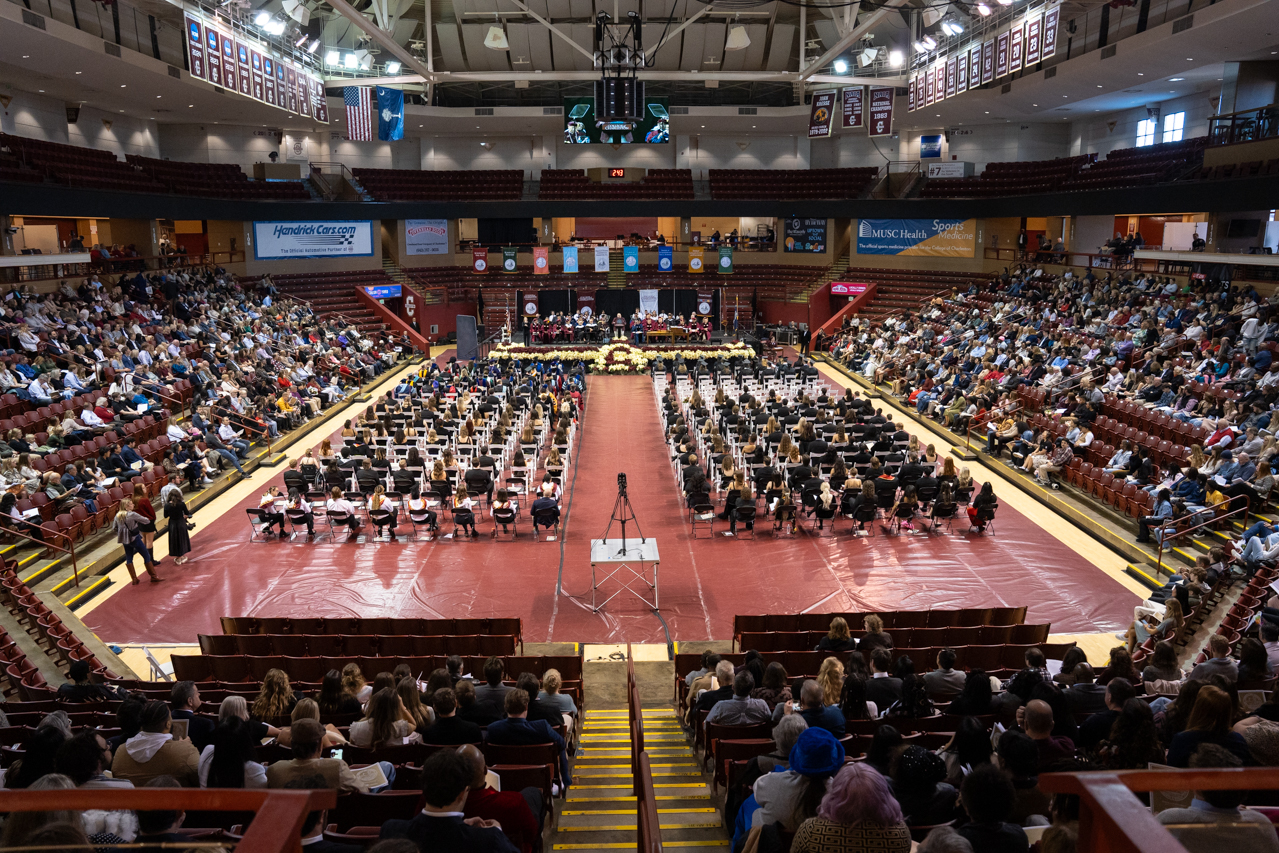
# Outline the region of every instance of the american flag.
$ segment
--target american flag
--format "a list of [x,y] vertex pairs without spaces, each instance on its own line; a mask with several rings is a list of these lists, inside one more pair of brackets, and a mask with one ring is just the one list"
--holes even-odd
[[347,128],[347,139],[353,141],[373,141],[371,90],[369,87],[359,87],[349,86],[344,88],[344,98]]

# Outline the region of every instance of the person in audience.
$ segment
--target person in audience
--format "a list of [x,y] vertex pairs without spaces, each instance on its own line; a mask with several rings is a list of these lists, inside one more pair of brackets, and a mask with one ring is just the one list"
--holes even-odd
[[565,726],[567,733],[571,728],[571,722],[566,722],[565,715],[561,712],[558,704],[544,701],[539,698],[540,692],[540,684],[536,676],[528,672],[522,672],[516,680],[516,689],[524,690],[529,696],[529,710],[527,719],[531,721],[541,720],[546,722],[553,728]]
[[838,703],[841,695],[844,678],[843,666],[837,657],[828,657],[823,660],[818,673],[817,681],[823,692],[823,697],[825,705],[834,705]]
[[409,714],[394,687],[385,687],[373,693],[365,710],[365,718],[352,724],[349,731],[349,740],[354,746],[372,749],[387,746],[398,746],[423,741],[417,730],[417,720]]
[[193,681],[181,681],[174,684],[170,692],[171,717],[175,720],[185,720],[187,724],[187,735],[197,750],[202,750],[211,743],[215,725],[214,721],[196,714],[202,703],[198,689]]
[[957,832],[972,844],[974,850],[986,853],[1028,853],[1030,845],[1024,830],[1007,820],[1015,805],[1016,795],[1011,778],[1006,772],[992,765],[985,765],[974,769],[965,779],[961,789],[961,804],[969,820],[958,827]]
[[513,688],[502,683],[505,675],[504,667],[501,657],[491,656],[485,661],[484,668],[485,681],[475,685],[475,695],[477,704],[483,706],[494,715],[495,719],[500,717],[503,712],[505,695]]
[[1212,634],[1208,639],[1208,648],[1211,655],[1206,661],[1195,666],[1189,675],[1190,680],[1207,681],[1214,675],[1220,675],[1233,685],[1238,679],[1238,665],[1230,656],[1230,645],[1226,637],[1220,634]]
[[290,725],[292,758],[274,762],[267,767],[267,787],[272,788],[291,787],[290,782],[299,782],[307,787],[330,788],[340,793],[356,791],[366,793],[370,791],[369,785],[357,778],[343,759],[321,757],[326,730],[317,720],[301,719]]
[[962,692],[966,683],[966,673],[954,669],[957,654],[951,649],[945,648],[938,652],[937,661],[937,669],[924,675],[923,682],[929,696],[940,701],[950,700]]
[[439,688],[432,695],[432,705],[435,715],[435,722],[421,734],[424,743],[440,745],[455,745],[480,743],[484,739],[481,727],[475,723],[460,718],[457,714],[457,696],[452,688]]
[[372,695],[373,689],[372,685],[368,684],[358,664],[352,662],[345,665],[341,671],[342,685],[344,692],[355,697],[362,707]]
[[503,716],[493,710],[491,703],[479,704],[476,699],[475,683],[467,678],[458,682],[454,687],[459,717],[485,727]]
[[883,630],[883,621],[878,615],[870,614],[863,618],[863,625],[865,632],[858,645],[858,650],[865,656],[871,655],[876,648],[882,648],[890,650],[893,648],[893,642],[889,633]]
[[1072,679],[1074,683],[1063,691],[1067,699],[1072,713],[1096,713],[1106,708],[1107,687],[1095,683],[1095,677],[1092,666],[1084,661],[1076,664],[1072,672]]
[[54,773],[57,755],[69,738],[70,722],[65,713],[59,711],[47,715],[23,744],[23,754],[11,764],[6,773],[4,783],[6,788],[17,790],[30,788],[40,779]]
[[905,823],[910,826],[929,826],[949,822],[954,816],[958,792],[946,782],[947,770],[943,759],[921,746],[912,745],[905,748],[897,758],[892,777],[892,790],[904,816]]
[[971,769],[991,762],[994,751],[989,733],[984,725],[974,717],[968,716],[961,719],[949,742],[938,752],[947,767],[946,781],[958,790],[964,777]]
[[[705,711],[709,713],[718,702],[732,698],[735,672],[733,664],[726,660],[719,660],[716,665],[712,682],[708,682],[706,690],[696,697],[696,701],[690,701],[687,721],[691,726],[696,717],[697,713]],[[712,683],[718,685],[712,689],[708,689]],[[698,682],[694,682],[694,688],[698,687]],[[690,691],[690,697],[697,695]]]
[[[1168,808],[1154,816],[1160,823],[1170,827],[1174,836],[1200,837],[1189,826],[1197,824],[1242,824],[1255,826],[1255,830],[1246,836],[1231,834],[1231,849],[1275,853],[1279,850],[1279,837],[1269,818],[1261,812],[1242,807],[1249,792],[1242,790],[1196,790],[1189,808]],[[1234,750],[1212,743],[1201,743],[1191,755],[1186,766],[1195,769],[1238,768],[1245,763]]]
[[836,737],[843,737],[846,729],[846,720],[837,705],[824,705],[824,697],[821,687],[813,679],[805,679],[800,687],[799,710],[794,709],[794,703],[782,705],[784,715],[796,713],[803,717],[809,727],[824,729]]
[[887,780],[872,768],[855,763],[844,765],[829,782],[815,815],[800,824],[791,846],[792,853],[857,853],[871,849],[885,853],[909,853],[912,846],[909,830]]
[[867,699],[875,703],[878,708],[886,709],[902,698],[902,679],[891,675],[892,665],[892,656],[888,649],[881,646],[874,649],[870,657],[871,677],[866,689]]
[[[921,843],[915,849],[915,853],[974,853],[972,844],[951,826],[940,826],[931,830]],[[1053,851],[1053,853],[1075,853],[1072,847],[1070,851]],[[1040,853],[1050,853],[1045,850]]]
[[542,789],[535,787],[526,787],[518,791],[496,791],[489,787],[487,781],[488,769],[483,755],[477,747],[468,744],[458,748],[458,752],[470,765],[472,778],[464,812],[464,818],[495,821],[505,836],[523,853],[532,853],[541,836],[545,810]]
[[1053,709],[1046,701],[1036,699],[1029,702],[1019,711],[1018,716],[1023,730],[1034,741],[1039,754],[1039,767],[1042,771],[1058,761],[1074,758],[1075,753],[1075,744],[1067,738],[1053,735],[1054,723]]
[[56,772],[69,777],[78,789],[130,789],[134,787],[131,781],[123,779],[115,779],[106,775],[112,763],[112,751],[108,743],[97,731],[83,727],[78,733],[63,742],[57,751],[55,760]]
[[[278,745],[285,748],[291,747],[292,739],[291,729],[293,724],[300,720],[305,719],[320,721],[320,707],[314,699],[305,698],[298,701],[291,714],[291,725],[275,730],[275,735]],[[323,747],[327,749],[347,744],[347,739],[335,725],[331,723],[324,725]],[[239,704],[244,705],[243,697],[229,697],[224,701],[224,705],[233,699],[239,699]],[[247,706],[245,706],[243,716],[248,719]]]
[[1198,691],[1185,730],[1174,735],[1168,743],[1167,764],[1174,767],[1187,767],[1191,757],[1202,744],[1213,744],[1232,752],[1245,766],[1254,762],[1243,737],[1231,728],[1235,712],[1234,702],[1227,692],[1211,684],[1206,684]]
[[993,705],[993,694],[991,680],[984,670],[974,669],[969,671],[966,677],[963,692],[953,700],[947,710],[949,715],[984,715],[992,713]]
[[572,697],[560,691],[563,683],[561,673],[556,669],[552,668],[545,671],[542,678],[542,689],[537,695],[538,701],[553,703],[563,716],[570,732],[573,728],[573,722],[579,713]]
[[264,765],[254,760],[254,750],[257,744],[253,737],[254,731],[249,721],[234,716],[219,722],[212,734],[211,743],[203,749],[199,757],[198,770],[200,787],[227,788],[267,788],[267,778]]
[[112,777],[132,782],[136,786],[142,786],[159,777],[172,776],[184,787],[196,787],[199,783],[198,770],[199,754],[188,738],[174,739],[170,732],[172,721],[169,708],[164,702],[152,701],[146,703],[142,711],[140,732],[127,740],[115,752],[112,763]]
[[288,676],[283,670],[273,668],[268,670],[263,679],[261,689],[251,706],[251,712],[253,717],[264,722],[269,719],[288,716],[300,697],[291,687]]
[[390,820],[382,825],[379,837],[383,839],[404,838],[414,842],[422,853],[518,853],[518,849],[506,836],[497,821],[490,819],[466,820],[465,809],[474,779],[472,762],[457,751],[441,750],[430,755],[423,764],[423,800],[426,806],[411,820]]
[[524,690],[512,689],[506,693],[504,700],[505,718],[489,725],[485,734],[486,743],[506,745],[555,744],[559,758],[558,772],[561,786],[566,786],[570,778],[565,740],[544,721],[528,721],[529,696]]
[[1106,739],[1099,743],[1096,750],[1098,761],[1107,769],[1145,769],[1152,763],[1162,763],[1165,757],[1165,751],[1159,740],[1158,733],[1149,703],[1137,697],[1133,697],[1124,702],[1120,715],[1116,718]]
[[395,690],[405,710],[405,714],[413,721],[415,729],[420,733],[434,723],[434,712],[430,705],[422,701],[423,693],[419,691],[417,681],[410,672],[402,675],[398,672],[401,668],[408,670],[407,665],[402,664],[397,667],[396,677],[400,678],[396,685]]
[[847,621],[842,617],[834,617],[831,622],[828,634],[817,644],[816,651],[837,654],[848,652],[856,648],[857,642],[851,637]]
[[1031,825],[1036,818],[1046,818],[1050,812],[1050,799],[1038,786],[1038,749],[1034,741],[1022,732],[1013,729],[1001,733],[998,743],[998,764],[1009,774],[1015,793],[1015,806],[1006,818],[1011,822],[1022,826]]
[[341,672],[331,669],[326,672],[321,682],[320,690],[316,696],[316,700],[320,713],[324,715],[354,715],[362,712],[362,704],[355,694],[347,691]]
[[[1184,676],[1184,672],[1177,664],[1177,654],[1172,642],[1165,641],[1156,643],[1148,665],[1141,672],[1142,681],[1148,684],[1161,681],[1172,682],[1180,681]],[[1147,687],[1147,692],[1160,692],[1151,690]]]
[[86,661],[80,660],[71,662],[68,668],[68,681],[57,688],[57,697],[61,702],[92,703],[108,701],[122,698],[115,688],[106,684],[94,684],[91,680],[92,666]]
[[880,710],[874,702],[867,701],[865,697],[868,679],[857,673],[850,673],[844,682],[840,703],[840,709],[846,721],[857,720],[873,720],[880,718]]
[[765,669],[761,686],[756,687],[752,693],[752,697],[764,701],[771,713],[781,704],[792,701],[791,693],[785,668],[780,661],[771,661]]
[[753,795],[758,807],[750,816],[752,828],[781,823],[783,831],[795,833],[802,823],[817,814],[829,781],[844,766],[845,754],[842,744],[826,729],[809,727],[801,733],[790,752],[788,769],[763,775],[754,782]]
[[771,719],[771,714],[766,703],[759,699],[751,698],[751,694],[755,687],[755,681],[750,672],[744,670],[735,675],[732,682],[732,696],[716,703],[711,709],[705,721],[706,725],[719,725],[730,726],[763,723]]

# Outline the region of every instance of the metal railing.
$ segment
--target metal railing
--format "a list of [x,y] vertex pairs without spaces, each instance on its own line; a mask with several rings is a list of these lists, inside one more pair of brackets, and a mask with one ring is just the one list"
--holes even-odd
[[[1170,534],[1158,534],[1159,547],[1157,550],[1156,569],[1166,569],[1163,563],[1163,555],[1165,546],[1169,541],[1192,535],[1197,531],[1217,524],[1225,519],[1242,514],[1242,523],[1247,529],[1247,520],[1251,505],[1251,499],[1244,496],[1245,505],[1235,509],[1229,509],[1220,515],[1215,512],[1222,507],[1229,507],[1235,499],[1230,497],[1225,501],[1205,507],[1200,511],[1191,514],[1186,517],[1193,518],[1197,517],[1203,512],[1213,512],[1211,518]],[[1174,524],[1174,520],[1170,519],[1159,523],[1161,529]]]
[[64,263],[41,262],[42,255],[29,255],[30,264],[0,268],[0,281],[25,284],[33,284],[79,278],[86,278],[95,273],[106,275],[121,275],[142,272],[156,272],[193,267],[216,266],[245,261],[244,251],[226,252],[213,252],[191,255],[178,254],[127,258],[106,258],[96,261],[91,260],[86,250],[84,262]]
[[628,715],[631,738],[631,761],[633,781],[633,793],[636,799],[638,848],[639,853],[661,853],[663,849],[660,832],[660,821],[656,805],[656,799],[649,757],[644,748],[642,710],[637,683],[635,676],[631,646],[628,642],[626,651]]
[[1279,136],[1279,105],[1272,104],[1265,107],[1209,117],[1209,145],[1215,146],[1257,141]]
[[68,547],[62,547],[47,541],[43,541],[17,530],[0,524],[0,533],[16,536],[44,547],[49,551],[61,552],[69,555],[73,565],[73,572],[74,584],[78,589],[80,585],[78,573],[78,563],[74,547],[74,540],[69,536],[56,530],[48,530],[41,523],[40,527],[47,534],[51,534],[67,542]]

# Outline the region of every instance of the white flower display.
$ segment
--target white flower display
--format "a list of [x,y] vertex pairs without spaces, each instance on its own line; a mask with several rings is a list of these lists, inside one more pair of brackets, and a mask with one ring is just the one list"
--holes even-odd
[[640,347],[624,342],[615,342],[599,347],[566,347],[543,349],[504,344],[491,351],[491,357],[501,360],[516,359],[539,361],[583,361],[592,372],[617,374],[646,372],[652,362],[659,357],[671,359],[681,355],[687,360],[718,357],[751,356],[755,352],[748,345],[739,342],[720,345],[692,345],[681,347]]

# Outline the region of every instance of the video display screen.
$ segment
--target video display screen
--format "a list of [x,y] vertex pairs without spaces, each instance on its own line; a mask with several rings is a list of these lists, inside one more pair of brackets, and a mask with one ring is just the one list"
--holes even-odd
[[664,144],[670,141],[668,98],[650,98],[646,101],[642,119],[636,122],[626,120],[602,121],[597,118],[595,99],[587,97],[566,100],[564,106],[565,123],[564,140],[566,144],[629,144],[633,143]]

